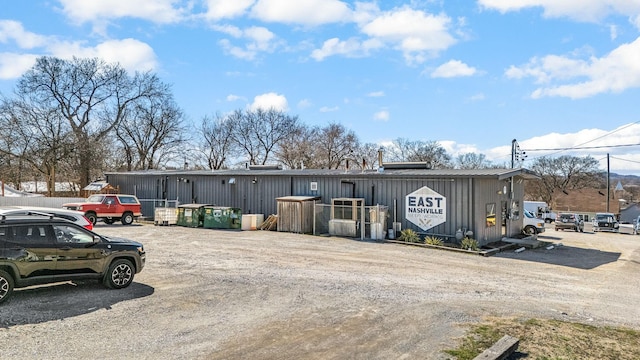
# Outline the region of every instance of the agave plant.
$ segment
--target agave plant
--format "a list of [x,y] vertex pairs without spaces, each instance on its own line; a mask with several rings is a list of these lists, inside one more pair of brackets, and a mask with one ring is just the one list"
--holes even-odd
[[436,236],[426,236],[424,240],[426,244],[432,245],[441,246],[444,244],[442,239]]
[[479,247],[478,241],[472,238],[465,237],[462,241],[461,244],[461,248],[467,250],[477,251]]
[[406,229],[401,231],[401,236],[400,234],[399,240],[407,242],[416,243],[420,242],[421,240],[420,235],[413,230],[411,229]]

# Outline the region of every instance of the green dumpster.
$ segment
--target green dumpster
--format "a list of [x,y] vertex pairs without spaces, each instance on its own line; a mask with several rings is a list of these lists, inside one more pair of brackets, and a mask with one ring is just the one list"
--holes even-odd
[[176,224],[180,226],[191,227],[202,227],[204,219],[204,208],[209,204],[186,204],[178,206],[177,222]]
[[241,223],[242,213],[240,208],[222,207],[206,206],[204,209],[204,221],[203,228],[220,229],[241,229]]

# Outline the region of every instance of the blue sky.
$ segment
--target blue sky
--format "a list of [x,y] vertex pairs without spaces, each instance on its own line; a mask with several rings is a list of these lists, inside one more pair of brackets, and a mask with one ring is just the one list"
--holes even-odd
[[[40,0],[20,1],[0,0],[0,93],[10,96],[17,79],[42,55],[61,57],[100,57],[111,62],[119,61],[127,70],[152,70],[173,87],[176,100],[194,124],[206,115],[253,107],[275,107],[297,116],[306,124],[323,126],[335,121],[354,131],[362,142],[385,144],[397,138],[440,142],[451,154],[479,151],[498,164],[510,161],[511,139],[516,139],[528,155],[526,163],[540,155],[590,155],[600,160],[604,171],[608,153],[612,172],[640,175],[640,117],[637,110],[640,97],[640,0],[526,0],[428,1],[250,0]],[[539,149],[573,149],[562,151]]]

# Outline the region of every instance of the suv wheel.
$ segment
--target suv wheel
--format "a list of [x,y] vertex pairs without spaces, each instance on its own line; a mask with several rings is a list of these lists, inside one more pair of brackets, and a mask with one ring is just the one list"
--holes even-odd
[[133,223],[134,219],[134,217],[132,213],[131,212],[127,212],[125,213],[124,213],[121,219],[122,224],[125,225],[129,225]]
[[0,269],[0,303],[1,303],[8,299],[11,295],[13,291],[14,286],[14,282],[12,277],[6,272]]
[[132,264],[129,260],[123,259],[118,259],[113,262],[110,266],[108,272],[105,276],[104,283],[107,287],[115,289],[119,289],[124,288],[128,286],[132,283],[134,276],[135,272],[134,268]]

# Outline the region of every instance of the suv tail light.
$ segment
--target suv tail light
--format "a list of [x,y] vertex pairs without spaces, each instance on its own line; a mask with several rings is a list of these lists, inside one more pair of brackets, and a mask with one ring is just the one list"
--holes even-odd
[[89,230],[93,230],[93,223],[90,221],[84,216],[83,217],[84,219],[87,223],[84,227]]

